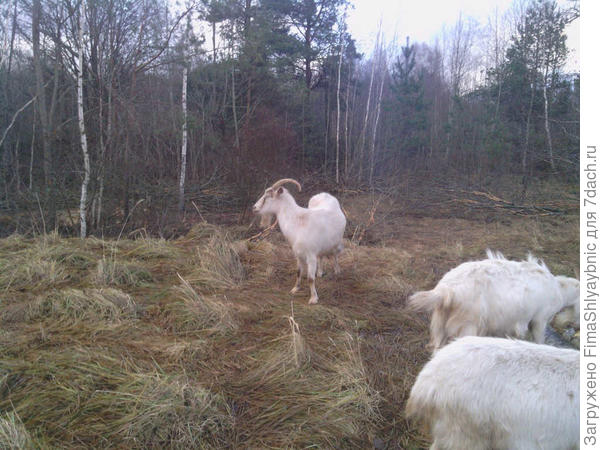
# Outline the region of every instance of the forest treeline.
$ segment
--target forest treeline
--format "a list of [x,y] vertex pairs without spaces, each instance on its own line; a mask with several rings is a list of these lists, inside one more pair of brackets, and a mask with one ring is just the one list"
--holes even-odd
[[[371,51],[360,55],[345,20],[352,5],[348,0],[197,0],[179,4],[166,0],[4,0],[0,5],[0,216],[0,233],[54,228],[58,225],[77,235],[82,221],[90,233],[117,233],[141,223],[158,233],[185,210],[199,212],[247,206],[267,183],[284,176],[315,177],[346,188],[374,188],[396,183],[407,173],[423,173],[430,177],[519,175],[525,190],[529,179],[541,176],[577,180],[579,152],[579,73],[567,72],[566,26],[580,15],[577,0],[559,5],[551,0],[516,0],[510,9],[481,24],[457,12],[457,21],[431,45],[379,33]],[[134,212],[146,220],[127,223]]]

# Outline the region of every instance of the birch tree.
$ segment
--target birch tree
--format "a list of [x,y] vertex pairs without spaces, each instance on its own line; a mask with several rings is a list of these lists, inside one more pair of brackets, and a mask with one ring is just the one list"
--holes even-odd
[[380,81],[379,88],[375,110],[375,116],[372,128],[372,133],[370,157],[369,182],[370,188],[373,188],[373,178],[375,162],[375,152],[377,133],[381,108],[382,97],[387,71],[387,59],[385,51],[381,42],[377,52],[376,60],[376,64],[378,67],[380,75]]
[[567,52],[566,47],[566,37],[564,33],[564,29],[566,25],[567,17],[557,7],[555,2],[543,4],[541,15],[542,27],[541,31],[542,45],[543,50],[542,54],[543,76],[544,122],[545,129],[548,148],[548,156],[551,167],[553,171],[556,169],[549,120],[549,88],[553,81],[557,68],[563,65],[566,59]]
[[78,51],[77,74],[77,104],[81,149],[83,154],[84,164],[84,177],[81,188],[80,207],[80,236],[82,239],[87,237],[87,224],[86,220],[87,212],[87,191],[90,178],[90,163],[84,118],[83,99],[83,60],[84,54],[83,25],[85,10],[85,0],[81,0],[79,7],[78,30]]
[[182,136],[181,157],[181,161],[179,183],[179,203],[178,207],[180,215],[184,213],[185,199],[185,180],[187,157],[187,95],[188,73],[188,62],[186,57],[185,42],[184,43],[184,59],[182,81],[182,98],[181,102],[182,114]]
[[183,62],[182,85],[181,107],[182,113],[182,131],[181,158],[179,181],[179,197],[178,208],[180,215],[183,215],[185,208],[185,181],[187,162],[188,123],[187,98],[188,70],[189,63],[188,58],[188,46],[190,41],[191,23],[190,15],[188,14],[182,41],[182,58]]
[[[367,127],[370,115],[370,107],[376,62],[374,56],[372,63],[369,87],[366,106],[362,129],[360,136],[360,141],[358,151],[359,152],[358,156],[359,162],[358,176],[359,182],[362,178],[363,166],[363,157],[365,141],[366,137]],[[374,55],[375,55],[380,44],[381,26],[380,22],[375,46]]]
[[337,79],[337,93],[336,97],[337,105],[336,132],[336,184],[339,184],[339,171],[340,137],[340,116],[341,112],[340,101],[341,79],[341,71],[344,47],[343,42],[343,29],[340,32],[340,51],[338,64]]

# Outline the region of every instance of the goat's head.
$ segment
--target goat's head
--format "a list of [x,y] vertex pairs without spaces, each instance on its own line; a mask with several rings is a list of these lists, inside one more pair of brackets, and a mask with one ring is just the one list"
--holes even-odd
[[301,192],[301,187],[300,183],[293,179],[287,178],[285,179],[281,179],[265,190],[264,194],[259,199],[253,206],[253,212],[257,214],[261,215],[261,220],[260,227],[266,227],[270,226],[274,216],[276,215],[280,208],[281,204],[281,199],[288,191],[282,186],[287,183],[292,183],[296,185]]
[[580,281],[575,278],[572,278],[564,276],[556,276],[562,296],[563,296],[564,306],[574,305],[580,301]]

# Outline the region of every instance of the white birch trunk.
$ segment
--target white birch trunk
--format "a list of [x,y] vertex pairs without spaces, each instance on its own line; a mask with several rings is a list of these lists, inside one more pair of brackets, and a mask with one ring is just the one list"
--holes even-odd
[[373,185],[373,180],[375,153],[375,145],[377,132],[378,122],[380,114],[382,97],[383,89],[385,81],[386,65],[385,54],[380,53],[378,60],[381,67],[381,82],[379,87],[379,91],[377,99],[376,111],[375,120],[373,125],[371,146],[370,159],[369,185],[372,189]]
[[552,142],[549,125],[548,103],[547,88],[547,82],[548,66],[545,69],[543,89],[544,105],[544,109],[545,129],[548,143],[548,147],[550,163],[552,170],[555,170],[555,164],[553,154],[553,149]]
[[344,131],[344,155],[345,153],[344,160],[344,175],[347,180],[348,174],[349,145],[348,139],[349,133],[348,124],[348,120],[350,105],[349,106],[350,86],[350,75],[347,83],[345,100],[346,110],[345,108]]
[[239,133],[237,116],[236,105],[235,81],[235,70],[236,69],[232,68],[232,107],[234,123],[235,136],[236,150],[240,151],[239,150],[240,143],[239,138]]
[[336,157],[335,161],[336,167],[336,184],[339,184],[339,165],[340,143],[340,115],[341,111],[340,102],[341,75],[341,70],[343,54],[343,45],[342,36],[340,33],[340,53],[338,65],[337,96],[337,110],[336,133]]
[[[376,62],[373,60],[370,81],[365,114],[363,125],[360,137],[359,152],[358,157],[359,161],[359,165],[358,176],[359,182],[362,178],[363,164],[363,157],[365,140],[366,130],[370,113],[370,105],[374,75],[375,68]],[[378,33],[375,50],[375,54],[379,45],[379,37],[380,29]]]
[[185,203],[184,201],[185,189],[185,179],[187,160],[187,84],[188,72],[187,61],[184,60],[184,64],[182,80],[182,137],[181,158],[181,162],[179,186],[179,213],[183,215]]
[[34,153],[34,149],[36,129],[35,125],[36,123],[36,108],[34,108],[33,113],[33,126],[31,143],[30,150],[29,173],[29,190],[31,191],[32,190],[33,182],[33,167]]
[[77,95],[78,117],[82,151],[84,160],[84,178],[81,189],[80,208],[80,234],[81,238],[87,237],[87,224],[86,220],[87,212],[87,192],[90,176],[90,164],[84,120],[83,101],[83,19],[85,11],[85,7],[84,0],[80,2],[79,19],[79,51],[78,62],[77,85]]

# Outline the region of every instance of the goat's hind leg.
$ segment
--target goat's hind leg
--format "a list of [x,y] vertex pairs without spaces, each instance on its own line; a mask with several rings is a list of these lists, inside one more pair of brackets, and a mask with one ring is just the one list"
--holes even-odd
[[315,278],[317,266],[317,256],[312,255],[307,258],[306,264],[307,274],[311,294],[308,304],[314,304],[318,303],[318,297],[315,286]]
[[334,263],[334,274],[339,275],[341,271],[338,258],[343,249],[343,244],[340,243],[337,248],[337,251],[333,253]]
[[324,261],[324,257],[318,257],[317,262],[317,276],[319,277],[323,277],[323,271]]
[[304,264],[298,257],[297,259],[297,275],[296,282],[290,293],[293,294],[297,293],[300,287],[302,276],[303,278],[304,272]]
[[544,344],[545,340],[545,330],[547,321],[539,318],[534,318],[531,322],[531,331],[534,342],[540,344]]
[[339,275],[341,271],[341,270],[338,259],[338,254],[334,254],[334,273],[337,275]]

